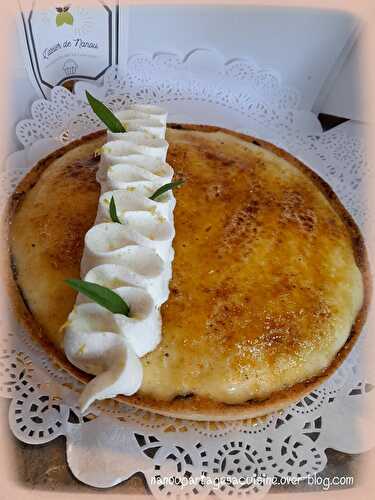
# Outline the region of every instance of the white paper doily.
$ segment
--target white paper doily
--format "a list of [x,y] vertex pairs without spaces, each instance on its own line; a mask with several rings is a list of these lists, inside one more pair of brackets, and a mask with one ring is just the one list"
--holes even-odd
[[[362,441],[358,426],[366,425],[365,405],[375,396],[359,361],[361,346],[366,341],[364,332],[358,345],[343,365],[329,381],[301,401],[279,413],[253,422],[199,423],[162,417],[110,401],[95,405],[88,417],[82,416],[76,404],[80,384],[50,362],[45,354],[14,321],[10,332],[1,345],[0,368],[2,395],[12,399],[9,412],[10,427],[17,438],[26,443],[36,444],[48,442],[61,435],[66,436],[68,463],[74,475],[84,483],[103,488],[117,484],[138,472],[142,471],[154,496],[208,495],[212,491],[219,496],[232,495],[266,494],[272,483],[245,482],[243,478],[256,476],[272,478],[287,477],[302,478],[321,472],[326,464],[325,449],[332,448],[349,453],[357,453],[373,447],[374,442]],[[25,148],[9,157],[3,179],[9,181],[9,192],[36,160],[63,143],[101,126],[84,102],[83,91],[87,88],[115,109],[134,101],[161,104],[170,110],[170,120],[197,123],[211,123],[251,133],[281,146],[302,159],[328,181],[363,228],[366,219],[365,200],[362,187],[368,171],[363,140],[347,134],[343,128],[323,134],[316,116],[298,109],[298,93],[283,86],[274,73],[262,70],[247,62],[234,61],[228,64],[212,62],[208,53],[195,51],[183,60],[171,55],[132,57],[127,75],[122,79],[114,69],[107,73],[102,88],[78,83],[75,95],[62,88],[53,88],[50,101],[38,100],[32,106],[32,118],[19,122],[17,136]],[[196,73],[199,63],[211,71]],[[168,477],[176,479],[163,482],[159,479]]]

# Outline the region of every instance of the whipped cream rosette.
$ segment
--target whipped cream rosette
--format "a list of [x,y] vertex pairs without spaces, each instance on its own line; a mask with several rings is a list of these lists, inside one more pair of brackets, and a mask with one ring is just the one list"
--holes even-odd
[[[111,289],[126,301],[130,311],[129,316],[113,313],[79,293],[73,310],[69,316],[64,339],[65,352],[70,362],[82,370],[95,376],[85,387],[80,398],[81,407],[84,412],[93,401],[117,396],[134,394],[142,384],[143,369],[139,358],[156,348],[161,338],[161,322],[160,307],[168,298],[174,253],[172,243],[174,235],[173,212],[176,201],[171,190],[154,200],[149,197],[159,188],[172,180],[174,170],[165,162],[169,143],[165,140],[166,124],[166,113],[160,107],[145,105],[134,105],[116,115],[128,131],[124,133],[107,132],[107,142],[102,148],[100,165],[97,174],[97,180],[102,188],[95,225],[86,233],[84,251],[81,263],[81,276],[84,280]],[[113,197],[119,222],[111,221],[110,204]]]

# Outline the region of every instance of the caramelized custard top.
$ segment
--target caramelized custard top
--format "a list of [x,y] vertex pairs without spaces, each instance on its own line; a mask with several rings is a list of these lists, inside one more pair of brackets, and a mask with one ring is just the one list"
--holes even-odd
[[362,279],[354,259],[351,240],[347,227],[315,184],[303,173],[292,165],[255,145],[246,143],[221,133],[211,134],[171,131],[169,135],[170,149],[168,159],[177,175],[186,179],[184,186],[175,192],[177,202],[174,214],[176,234],[174,242],[175,255],[169,300],[162,306],[163,339],[158,349],[144,358],[145,376],[141,393],[162,399],[192,393],[227,402],[240,402],[252,398],[263,398],[271,392],[310,377],[327,366],[346,339],[362,302]]
[[[344,220],[306,171],[258,145],[221,132],[168,130],[167,139],[170,145],[168,158],[178,177],[183,177],[187,182],[175,192],[177,202],[174,214],[176,235],[173,245],[175,250],[169,301],[162,306],[163,338],[158,348],[143,359],[144,378],[140,394],[163,400],[194,394],[229,403],[265,398],[273,392],[315,376],[329,365],[346,340],[363,300],[363,285],[361,273],[356,265],[350,232]],[[51,164],[31,190],[27,192],[15,216],[12,227],[12,252],[19,286],[31,311],[43,328],[45,335],[57,345],[61,345],[61,327],[74,304],[75,294],[63,282],[64,278],[78,277],[85,233],[95,220],[99,191],[95,178],[96,166],[89,161],[102,140],[96,140],[77,148]]]

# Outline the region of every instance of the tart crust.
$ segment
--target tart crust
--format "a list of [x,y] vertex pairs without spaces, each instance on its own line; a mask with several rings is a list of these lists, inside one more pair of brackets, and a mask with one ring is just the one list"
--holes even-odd
[[[350,234],[355,261],[362,274],[364,286],[364,298],[362,306],[353,324],[349,337],[332,362],[320,375],[271,394],[271,396],[261,400],[252,400],[239,404],[226,404],[192,394],[176,397],[171,401],[164,401],[137,394],[129,397],[120,396],[116,399],[136,407],[173,417],[197,420],[214,420],[218,421],[253,418],[281,409],[301,398],[325,381],[341,364],[350,352],[358,337],[365,321],[371,295],[371,282],[368,261],[362,235],[352,218],[328,184],[310,169],[291,155],[271,144],[250,136],[213,126],[169,124],[168,127],[174,129],[212,133],[220,131],[248,142],[251,142],[287,161],[308,176],[329,202],[344,223]],[[43,348],[54,361],[82,382],[87,383],[92,377],[73,366],[64,355],[48,338],[29,307],[17,282],[17,270],[10,251],[8,280],[12,301],[15,307],[16,315],[33,337]],[[41,176],[55,160],[87,142],[96,140],[105,142],[105,131],[99,131],[72,142],[40,160],[22,180],[11,198],[7,215],[7,222],[11,223],[26,194],[35,186]]]

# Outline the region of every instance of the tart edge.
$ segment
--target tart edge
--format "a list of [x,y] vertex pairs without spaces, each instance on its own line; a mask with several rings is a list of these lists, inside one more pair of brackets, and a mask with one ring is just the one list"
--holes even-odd
[[[343,362],[351,351],[359,336],[366,319],[372,293],[371,275],[368,258],[363,238],[359,229],[351,216],[332,189],[322,178],[299,160],[283,150],[263,140],[216,126],[181,124],[168,124],[169,128],[192,131],[213,132],[223,132],[248,142],[252,142],[288,161],[309,177],[324,195],[342,219],[350,232],[355,259],[363,277],[364,289],[364,298],[362,306],[353,324],[349,337],[332,362],[320,375],[274,393],[264,400],[252,400],[239,404],[220,403],[211,399],[192,395],[175,398],[171,401],[161,401],[138,395],[116,397],[117,401],[162,415],[178,418],[207,421],[222,421],[255,418],[281,409],[304,397],[328,379]],[[71,364],[60,350],[43,335],[43,329],[35,319],[24,298],[17,282],[17,270],[11,254],[9,240],[12,219],[26,194],[35,184],[50,164],[70,150],[90,140],[98,139],[106,133],[103,129],[73,141],[48,155],[37,163],[20,182],[9,199],[2,218],[4,231],[3,272],[6,285],[16,317],[31,335],[48,354],[52,360],[81,382],[87,383],[92,377]]]

